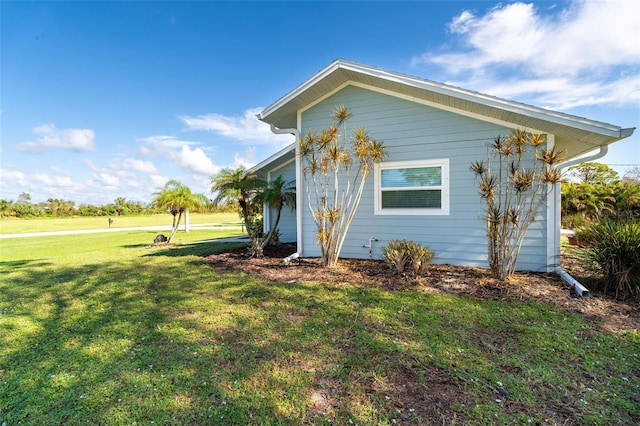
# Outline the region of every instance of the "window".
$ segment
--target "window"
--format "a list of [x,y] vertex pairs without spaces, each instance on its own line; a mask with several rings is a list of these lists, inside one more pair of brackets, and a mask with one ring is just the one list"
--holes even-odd
[[375,214],[420,215],[449,215],[449,159],[440,159],[439,160],[388,162],[376,165],[375,172]]

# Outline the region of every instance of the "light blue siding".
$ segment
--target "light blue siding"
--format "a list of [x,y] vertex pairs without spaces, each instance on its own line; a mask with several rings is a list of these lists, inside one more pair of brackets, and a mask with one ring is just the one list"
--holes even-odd
[[[353,117],[347,121],[348,132],[360,127],[367,128],[371,137],[383,141],[388,150],[387,161],[448,159],[450,170],[450,215],[420,215],[374,215],[374,179],[372,173],[368,178],[358,211],[351,225],[340,256],[350,258],[369,258],[369,249],[364,247],[373,238],[377,239],[372,252],[372,258],[380,258],[382,246],[395,238],[406,238],[429,246],[436,254],[435,263],[487,267],[487,245],[485,225],[482,219],[484,205],[480,198],[474,176],[468,167],[472,161],[487,159],[487,146],[496,136],[509,134],[510,129],[491,123],[478,120],[355,86],[348,86],[302,113],[301,131],[303,136],[309,131],[322,130],[332,124],[331,113],[336,106],[344,105],[352,111]],[[540,213],[540,220],[532,225],[523,244],[518,269],[541,271],[547,267],[546,212],[544,207]],[[302,249],[304,256],[320,256],[320,251],[315,242],[315,225],[310,216],[305,194],[302,227],[303,236]]]

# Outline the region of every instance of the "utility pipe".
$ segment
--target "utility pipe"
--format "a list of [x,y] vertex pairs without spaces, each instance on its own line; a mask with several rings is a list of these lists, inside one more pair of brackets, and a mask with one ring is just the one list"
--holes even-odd
[[[590,297],[590,291],[585,287],[560,266],[557,266],[555,271],[563,281],[573,287],[577,294],[585,298]],[[596,153],[590,156],[573,159],[559,164],[555,167],[559,171],[565,169],[574,165],[602,158],[608,153],[608,145],[601,145]],[[559,231],[560,223],[554,224]],[[560,245],[559,237],[556,243],[558,248]],[[558,222],[559,222],[560,215],[558,215]],[[561,202],[558,199],[558,204]]]
[[560,277],[564,281],[568,284],[573,287],[577,294],[584,298],[590,297],[590,291],[586,288],[579,282],[561,267],[555,267],[555,271]]
[[298,252],[291,254],[283,259],[283,261],[286,265],[287,264],[293,260],[297,259],[300,256]]
[[296,138],[295,145],[295,155],[296,177],[296,229],[297,249],[297,253],[302,253],[303,240],[302,219],[303,203],[302,188],[302,170],[299,146],[301,137],[300,132],[297,128],[287,128],[283,129],[277,128],[274,124],[270,123],[270,128],[273,133],[278,134],[292,134]]
[[372,258],[373,244],[373,242],[377,242],[380,241],[376,238],[370,238],[368,242],[368,244],[364,244],[363,247],[364,248],[368,248],[369,250],[369,257]]

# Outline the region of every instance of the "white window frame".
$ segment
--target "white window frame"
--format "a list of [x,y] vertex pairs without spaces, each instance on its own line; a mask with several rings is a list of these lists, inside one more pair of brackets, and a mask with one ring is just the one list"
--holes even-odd
[[[450,211],[449,172],[449,159],[433,159],[429,160],[420,160],[402,161],[386,162],[375,164],[374,171],[374,181],[375,191],[374,195],[375,215],[449,215]],[[382,170],[391,169],[414,168],[419,167],[441,167],[441,185],[437,186],[419,187],[413,189],[428,190],[437,189],[441,191],[441,208],[382,208],[382,195],[381,180]],[[407,190],[407,187],[401,188],[388,188]]]

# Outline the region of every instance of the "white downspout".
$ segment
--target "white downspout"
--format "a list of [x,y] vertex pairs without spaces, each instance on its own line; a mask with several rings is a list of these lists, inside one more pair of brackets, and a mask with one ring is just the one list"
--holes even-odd
[[556,169],[559,171],[574,165],[602,158],[608,153],[608,145],[601,145],[598,152],[590,156],[578,158],[561,163],[556,166]]
[[[266,235],[270,229],[271,221],[271,210],[268,206],[266,202],[264,202],[263,205],[263,231],[264,235]],[[271,171],[267,171],[267,183],[271,183]]]
[[301,161],[299,149],[300,135],[300,131],[296,128],[280,129],[271,124],[270,125],[271,131],[275,134],[292,134],[296,138],[295,147],[296,186],[296,240],[297,250],[295,254],[302,255],[302,239],[303,237],[302,228],[302,176]]
[[[574,288],[577,294],[583,297],[589,297],[591,292],[586,288],[559,265],[555,268],[555,272],[559,275],[561,279]],[[601,145],[598,152],[590,156],[578,158],[561,163],[556,166],[556,170],[560,171],[577,164],[602,158],[608,153],[608,145]],[[557,214],[554,226],[555,232],[555,246],[557,251],[556,255],[559,263],[560,258],[560,229],[561,225],[560,221],[561,217],[560,212],[561,196],[559,187],[558,186],[556,199],[557,201],[556,206]]]

